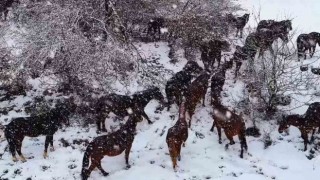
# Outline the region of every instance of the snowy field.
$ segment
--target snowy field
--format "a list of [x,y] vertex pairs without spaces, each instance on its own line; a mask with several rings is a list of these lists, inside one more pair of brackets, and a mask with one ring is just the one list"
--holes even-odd
[[[146,108],[146,112],[154,123],[150,126],[145,120],[137,125],[137,132],[130,155],[129,161],[132,166],[129,170],[125,170],[124,153],[115,157],[104,157],[102,164],[103,168],[111,174],[105,178],[97,169],[91,173],[90,180],[102,179],[119,180],[202,180],[208,179],[227,180],[263,180],[267,179],[288,180],[299,180],[303,179],[316,180],[320,173],[320,164],[319,151],[314,149],[314,145],[308,146],[308,151],[302,151],[303,145],[299,130],[293,127],[289,127],[290,134],[285,136],[278,133],[275,120],[261,122],[257,124],[262,134],[260,138],[247,137],[248,149],[242,160],[239,156],[240,147],[239,138],[235,138],[236,144],[225,150],[224,146],[228,141],[222,132],[223,145],[219,144],[217,132],[209,132],[213,121],[209,114],[211,110],[208,97],[205,108],[199,105],[192,120],[192,124],[186,144],[181,153],[182,159],[179,163],[178,172],[174,172],[165,139],[168,128],[174,125],[177,119],[177,107],[172,108],[170,112],[164,110],[160,113],[155,112],[157,106],[159,105],[157,101],[151,101]],[[88,128],[70,127],[57,131],[54,137],[54,145],[56,149],[54,152],[49,152],[49,159],[43,159],[42,155],[44,147],[44,137],[28,138],[24,140],[22,151],[27,158],[27,162],[12,162],[10,152],[5,152],[0,160],[0,180],[8,179],[21,180],[64,180],[79,179],[84,151],[86,147],[86,140],[90,141],[97,136],[94,125]],[[293,29],[297,28],[302,32],[320,31],[320,21],[316,21],[320,14],[320,2],[316,0],[267,0],[240,0],[250,13],[261,4],[261,19],[279,19],[286,16],[294,18]],[[174,72],[181,70],[186,61],[183,57],[175,66],[169,63],[167,43],[140,44],[139,49],[148,60],[158,58],[163,67]],[[244,83],[240,80],[233,84],[233,69],[227,72],[227,79],[224,89],[223,103],[231,107],[234,102],[243,100]],[[305,102],[319,101],[319,98],[303,95],[295,95],[294,100],[287,108],[291,109]],[[11,118],[20,115],[13,110],[7,115],[1,115],[0,120],[1,124],[7,124]],[[272,143],[267,149],[264,148],[263,135],[269,132]],[[120,123],[111,118],[106,121],[108,132]],[[19,97],[10,103],[17,105],[17,109],[25,102],[30,99]],[[289,112],[303,114],[308,106],[301,106]],[[130,88],[131,93],[143,89],[134,82]],[[0,145],[0,154],[7,144],[4,140]],[[0,102],[0,108],[6,106],[8,102]],[[303,63],[315,61],[319,63],[316,57]],[[299,10],[302,6],[308,10],[304,13]],[[247,127],[251,125],[251,120],[246,119]],[[315,143],[320,143],[318,134]],[[254,22],[250,21],[250,26],[255,26]],[[292,65],[300,63],[293,60]],[[172,75],[168,75],[164,78],[169,79]],[[309,161],[309,156],[315,156]],[[291,6],[286,7],[287,3]],[[298,69],[294,70],[299,73]]]

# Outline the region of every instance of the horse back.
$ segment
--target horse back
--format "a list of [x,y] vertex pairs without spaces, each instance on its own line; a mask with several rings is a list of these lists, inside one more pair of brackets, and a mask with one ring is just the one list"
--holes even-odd
[[58,130],[58,126],[54,124],[49,121],[44,120],[38,117],[17,117],[19,118],[14,118],[6,127],[10,132],[14,134],[18,134],[22,136],[36,137],[42,135],[52,135]]

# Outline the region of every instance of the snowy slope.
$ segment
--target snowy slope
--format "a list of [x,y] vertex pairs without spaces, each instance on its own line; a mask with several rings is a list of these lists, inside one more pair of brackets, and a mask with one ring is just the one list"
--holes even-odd
[[[315,179],[320,172],[320,162],[316,158],[309,160],[305,157],[310,153],[301,151],[303,144],[297,128],[290,128],[290,135],[284,137],[277,132],[277,125],[265,122],[257,125],[264,131],[271,132],[271,138],[274,142],[268,149],[264,149],[262,138],[247,137],[249,152],[244,154],[244,159],[239,159],[240,145],[236,137],[236,144],[225,150],[224,146],[228,141],[223,133],[223,145],[218,144],[217,132],[209,132],[213,119],[209,116],[210,108],[208,100],[205,107],[199,106],[193,118],[193,123],[186,145],[182,150],[182,160],[179,164],[178,173],[173,171],[165,139],[168,128],[174,125],[177,116],[177,107],[173,108],[170,112],[164,111],[160,114],[155,113],[155,108],[159,105],[157,101],[151,101],[145,110],[155,124],[149,125],[144,121],[138,125],[138,133],[135,139],[130,156],[131,169],[125,170],[124,154],[116,157],[104,157],[102,166],[111,174],[105,179],[124,180],[129,179],[162,180],[191,179],[195,180],[212,179],[230,180],[235,179],[252,179],[256,180],[267,179]],[[49,153],[49,159],[43,159],[42,154],[44,146],[44,137],[30,138],[25,138],[22,150],[26,157],[31,158],[25,163],[13,163],[8,152],[5,153],[0,161],[0,179],[19,179],[23,180],[28,178],[37,179],[80,179],[80,174],[85,143],[73,144],[74,140],[91,140],[97,136],[94,125],[89,128],[71,127],[57,132],[54,138],[55,151]],[[224,88],[229,96],[223,99],[226,104],[234,99],[241,99],[241,90],[243,83],[233,84],[231,77]],[[154,44],[147,45],[149,54],[168,54],[163,50],[168,50],[165,43],[160,43],[160,48],[155,48]],[[99,179],[104,178],[97,169],[91,175],[91,179]],[[115,126],[119,123],[108,118],[106,123],[110,132],[110,126]],[[64,147],[61,138],[69,142],[71,146]],[[2,142],[1,149],[6,146],[6,142]],[[167,60],[160,60],[165,64]],[[182,66],[186,62],[180,62]],[[174,121],[170,116],[174,115]],[[248,120],[247,125],[252,123]]]
[[[189,136],[185,148],[182,148],[182,160],[178,162],[179,168],[178,173],[173,171],[165,139],[167,131],[177,121],[177,107],[172,108],[170,112],[164,111],[160,113],[155,113],[155,109],[159,105],[157,101],[151,101],[146,108],[146,112],[154,123],[150,126],[145,120],[137,126],[138,131],[134,141],[129,160],[132,166],[129,170],[125,170],[124,153],[116,157],[104,157],[102,167],[111,174],[106,178],[97,170],[92,172],[90,179],[131,180],[175,180],[179,179],[196,180],[212,179],[223,180],[262,180],[266,179],[291,180],[299,180],[303,179],[316,180],[320,172],[320,160],[317,149],[310,151],[310,145],[307,152],[302,152],[303,144],[298,128],[290,127],[290,135],[283,136],[278,133],[275,121],[261,122],[257,124],[263,134],[269,133],[273,144],[264,150],[263,135],[259,138],[247,137],[249,150],[244,155],[244,159],[239,159],[240,147],[238,137],[235,144],[225,151],[224,146],[228,141],[223,133],[223,145],[218,144],[217,132],[209,132],[212,124],[212,119],[209,114],[211,110],[208,99],[205,107],[199,106],[192,120],[192,127],[189,131]],[[69,127],[63,130],[59,130],[54,137],[54,144],[57,149],[53,152],[49,152],[49,159],[43,159],[42,154],[44,146],[44,137],[32,138],[25,138],[22,150],[25,156],[29,158],[26,163],[19,162],[13,163],[9,153],[5,152],[0,160],[0,179],[21,180],[29,179],[36,180],[63,180],[80,179],[83,155],[86,145],[82,140],[90,141],[97,136],[94,125],[87,128],[75,127]],[[262,11],[261,15],[263,19],[275,18],[292,15],[294,19],[293,26],[307,32],[316,30],[320,31],[319,21],[316,21],[320,4],[317,0],[270,0],[240,0],[251,13],[253,4],[255,7],[261,3]],[[182,57],[176,65],[170,64],[167,56],[169,51],[166,43],[140,44],[139,48],[148,59],[159,58],[159,62],[166,68],[176,72],[181,70],[186,61]],[[224,104],[232,107],[233,103],[243,99],[244,84],[240,81],[234,84],[232,71],[228,71],[228,78],[224,87]],[[288,109],[290,109],[312,98],[312,102],[320,99],[303,95],[297,96]],[[106,121],[108,132],[118,126],[120,122],[115,122],[111,118]],[[20,115],[12,111],[6,116],[1,116],[0,121],[3,125],[9,123],[4,119]],[[309,7],[308,12],[295,14],[303,1]],[[134,82],[130,87],[130,93],[143,89]],[[290,112],[303,114],[306,110],[307,106],[302,106]],[[12,103],[21,105],[29,99],[19,97]],[[8,143],[0,141],[0,154]],[[251,120],[246,119],[246,126],[252,125]],[[120,86],[116,85],[119,89],[119,93],[125,93]],[[310,156],[314,154],[315,158],[310,160],[305,156]],[[5,106],[7,102],[1,102],[0,107]],[[319,61],[315,58],[305,62]],[[319,134],[315,141],[319,144]],[[293,66],[300,62],[292,61]],[[249,21],[251,26],[256,26],[253,22]],[[284,7],[290,2],[291,7]],[[70,142],[68,146],[64,141]],[[167,74],[166,79],[171,77]],[[304,21],[307,17],[309,21]]]

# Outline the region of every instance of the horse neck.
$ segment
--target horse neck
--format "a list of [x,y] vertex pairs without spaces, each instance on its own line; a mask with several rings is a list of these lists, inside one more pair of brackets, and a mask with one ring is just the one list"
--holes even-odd
[[134,134],[134,133],[136,130],[137,121],[134,119],[138,117],[129,116],[129,118],[124,126],[121,128],[122,132],[122,133],[130,135],[128,134]]
[[136,95],[136,99],[144,106],[152,99],[153,99],[153,91],[146,91],[140,94]]

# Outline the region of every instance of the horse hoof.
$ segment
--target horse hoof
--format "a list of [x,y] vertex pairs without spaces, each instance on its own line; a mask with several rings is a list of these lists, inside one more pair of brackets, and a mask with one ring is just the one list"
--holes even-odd
[[222,144],[222,142],[223,141],[219,140],[219,144]]
[[48,154],[45,152],[43,155],[44,159],[48,158]]
[[13,162],[17,162],[19,160],[15,157],[12,158]]
[[104,175],[102,176],[108,176],[110,174],[106,172],[101,173]]
[[127,170],[131,168],[131,165],[127,165],[126,168]]
[[153,122],[149,121],[148,120],[148,124],[153,124]]
[[179,161],[181,161],[181,156],[178,156],[177,159]]
[[20,158],[23,163],[27,161],[24,156],[20,156]]
[[243,155],[239,155],[241,156],[239,157],[243,159]]

